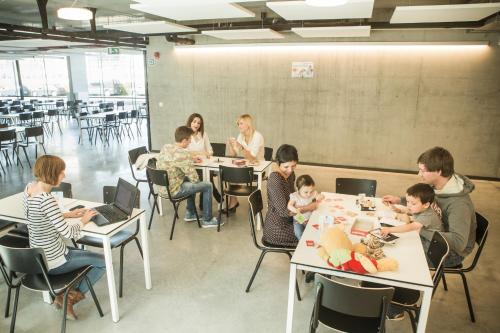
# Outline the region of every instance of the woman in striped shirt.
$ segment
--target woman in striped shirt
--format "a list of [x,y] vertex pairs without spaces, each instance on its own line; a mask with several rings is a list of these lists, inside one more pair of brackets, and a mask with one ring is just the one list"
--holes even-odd
[[[37,159],[33,172],[36,180],[26,186],[24,193],[24,208],[28,223],[29,239],[30,247],[43,249],[46,257],[49,273],[53,275],[62,274],[75,270],[81,267],[89,265],[94,266],[87,275],[92,285],[105,273],[105,261],[103,255],[93,252],[67,247],[62,237],[78,239],[82,228],[96,214],[94,210],[78,209],[64,213],[60,209],[57,201],[50,193],[53,187],[58,186],[65,177],[65,162],[59,157],[48,155],[43,155]],[[84,294],[89,290],[86,283],[82,281],[68,297],[68,318],[77,319],[72,305],[84,298]],[[62,295],[56,297],[54,303],[59,309],[63,303]],[[66,218],[81,218],[77,223],[69,222]]]

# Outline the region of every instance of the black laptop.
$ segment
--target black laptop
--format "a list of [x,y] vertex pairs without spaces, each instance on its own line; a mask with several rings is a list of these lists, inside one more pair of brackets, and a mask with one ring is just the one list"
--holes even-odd
[[90,220],[94,221],[98,226],[102,226],[122,221],[129,219],[132,212],[135,206],[138,189],[131,184],[120,178],[119,178],[113,203],[111,204],[96,207],[93,209],[99,213]]

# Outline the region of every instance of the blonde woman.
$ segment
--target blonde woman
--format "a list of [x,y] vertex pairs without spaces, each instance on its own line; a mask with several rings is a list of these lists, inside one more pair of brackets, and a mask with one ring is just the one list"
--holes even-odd
[[[228,142],[229,152],[229,156],[241,156],[250,161],[260,160],[264,160],[264,139],[261,133],[254,129],[251,116],[247,114],[242,114],[237,121],[237,125],[240,132],[237,138],[229,138]],[[230,197],[230,201],[228,207],[229,212],[234,212],[239,205],[238,201],[236,197]]]
[[[194,162],[200,162],[200,157],[209,157],[213,155],[213,151],[208,135],[205,131],[204,126],[204,121],[202,116],[197,113],[193,113],[188,117],[187,121],[186,126],[192,129],[193,133],[191,136],[191,141],[186,149],[190,152],[193,158]],[[213,195],[217,202],[220,202],[221,198],[220,194],[217,189],[214,183],[214,173],[210,171],[210,181],[213,186]],[[200,200],[199,207],[202,211],[203,196],[200,192]],[[200,169],[196,169],[197,172],[200,179],[202,179],[202,172]]]

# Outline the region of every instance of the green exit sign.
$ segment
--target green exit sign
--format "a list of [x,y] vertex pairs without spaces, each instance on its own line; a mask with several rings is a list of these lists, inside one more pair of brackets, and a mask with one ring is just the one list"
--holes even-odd
[[116,47],[111,47],[109,48],[108,49],[108,53],[109,55],[120,54],[120,49]]

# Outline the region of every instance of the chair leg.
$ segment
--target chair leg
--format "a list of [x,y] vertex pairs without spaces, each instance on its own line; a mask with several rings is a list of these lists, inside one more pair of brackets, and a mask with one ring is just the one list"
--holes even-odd
[[297,280],[294,282],[296,282],[295,285],[297,296],[298,301],[299,301],[303,300],[301,298],[299,286]]
[[444,272],[442,275],[442,279],[441,277],[443,283],[443,287],[445,291],[448,291],[447,285],[445,277],[445,276]]
[[170,236],[170,240],[174,239],[173,238],[173,235],[175,227],[175,224],[178,217],[178,211],[177,213],[178,207],[178,205],[174,204],[174,217],[172,223],[171,231]]
[[120,258],[119,277],[119,296],[121,299],[123,292],[123,260],[125,244],[121,244],[123,245],[120,248]]
[[264,257],[267,252],[266,250],[262,250],[262,251],[259,258],[254,270],[254,271],[249,282],[245,291],[248,293],[250,290],[252,284],[260,266],[262,261]]
[[[201,228],[201,225],[198,213],[195,205],[194,211],[195,209],[195,213],[197,220],[198,227]],[[219,228],[220,226],[220,221],[218,226]]]
[[64,293],[63,308],[63,316],[61,329],[61,333],[65,333],[66,329],[66,322],[67,310],[68,296],[71,288],[67,288]]
[[22,148],[25,155],[25,156],[31,170],[31,165],[26,151],[26,147],[23,146]]
[[462,277],[463,284],[465,292],[469,310],[471,322],[475,323],[475,317],[472,303],[468,286],[465,274],[462,272],[460,272],[460,276]]
[[91,294],[98,311],[100,317],[103,317],[103,313],[98,300],[96,296],[95,292],[90,281],[87,276],[85,276],[85,280],[89,288],[89,290]]
[[142,259],[143,257],[143,253],[141,245],[137,237],[134,237],[134,239],[135,241],[141,256]]
[[[12,283],[6,281],[7,287],[7,298],[5,308],[5,313],[4,317],[7,318],[9,317],[10,308],[11,294],[12,289],[9,285],[9,283]],[[10,273],[9,271],[9,280],[12,281],[13,276],[11,271]]]
[[412,328],[413,332],[414,333],[416,333],[417,332],[416,319],[411,310],[407,309],[409,310],[405,310],[409,315]]
[[151,225],[152,223],[153,217],[155,210],[155,206],[157,206],[157,201],[155,197],[153,208],[152,206],[152,209],[150,219],[148,227],[148,231],[149,230],[151,229]]
[[16,320],[17,310],[19,298],[19,294],[21,286],[17,286],[19,287],[16,287],[16,291],[15,295],[13,311],[13,315],[11,319],[10,332],[10,333],[14,333],[15,326]]

